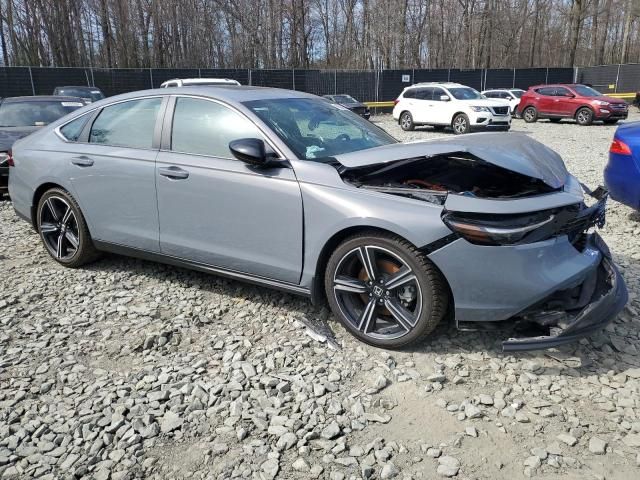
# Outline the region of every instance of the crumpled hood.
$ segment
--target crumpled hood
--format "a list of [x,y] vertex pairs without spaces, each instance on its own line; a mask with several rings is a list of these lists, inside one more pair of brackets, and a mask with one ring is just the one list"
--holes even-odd
[[42,127],[4,127],[0,128],[0,151],[3,152],[9,150],[12,146],[15,141],[24,137],[37,130]]
[[467,153],[475,156],[489,163],[542,181],[552,188],[560,188],[565,184],[568,172],[560,155],[546,146],[524,134],[495,132],[493,133],[480,133],[407,143],[397,143],[335,156],[336,160],[348,170],[380,164],[384,164],[405,159],[431,157],[444,154]]

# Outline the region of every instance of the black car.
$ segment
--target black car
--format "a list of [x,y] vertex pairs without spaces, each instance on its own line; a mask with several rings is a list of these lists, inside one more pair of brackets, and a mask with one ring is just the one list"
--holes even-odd
[[15,141],[75,110],[85,105],[81,98],[60,96],[26,96],[24,97],[11,97],[0,100],[0,197],[8,192],[9,160],[9,151]]
[[369,107],[362,103],[358,101],[349,95],[345,94],[339,94],[335,95],[324,95],[323,97],[332,102],[340,105],[356,113],[366,119],[369,119],[371,114]]
[[105,96],[101,90],[95,87],[81,86],[64,86],[62,87],[56,87],[54,90],[53,95],[58,96],[68,96],[80,98],[87,104],[103,99]]

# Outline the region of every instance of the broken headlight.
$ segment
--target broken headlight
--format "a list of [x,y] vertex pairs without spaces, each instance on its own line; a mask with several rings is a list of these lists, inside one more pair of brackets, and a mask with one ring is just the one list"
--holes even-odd
[[453,231],[471,243],[481,245],[510,245],[519,243],[534,232],[554,223],[556,216],[553,212],[547,211],[524,215],[499,215],[476,214],[453,212],[445,212],[442,216],[443,222]]

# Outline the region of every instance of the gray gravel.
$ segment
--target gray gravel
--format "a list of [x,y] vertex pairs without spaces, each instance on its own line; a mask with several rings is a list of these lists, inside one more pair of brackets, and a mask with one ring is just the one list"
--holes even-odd
[[[640,319],[640,215],[612,201],[604,234],[629,285],[631,302],[618,319],[604,331],[575,345],[550,351],[505,356],[499,352],[500,334],[460,333],[443,324],[428,344],[401,352],[378,351],[354,340],[323,310],[297,297],[176,268],[111,255],[81,270],[64,270],[47,257],[36,234],[15,216],[8,202],[0,202],[0,478],[93,478],[98,479],[163,478],[325,478],[336,479],[371,478],[429,479],[441,477],[496,479],[526,478],[637,478],[640,464],[640,356],[638,352]],[[599,185],[614,127],[545,123],[527,125],[516,119],[513,130],[524,131],[560,152],[572,172],[588,185]],[[404,134],[388,116],[373,119],[400,139],[417,139],[441,135],[427,130]],[[308,335],[309,324],[320,325],[329,333]]]

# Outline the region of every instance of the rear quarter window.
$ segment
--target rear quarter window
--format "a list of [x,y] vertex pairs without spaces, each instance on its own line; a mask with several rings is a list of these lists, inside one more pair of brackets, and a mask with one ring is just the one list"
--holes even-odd
[[79,138],[90,115],[82,115],[61,127],[59,131],[64,138],[68,141],[74,142],[78,141]]

